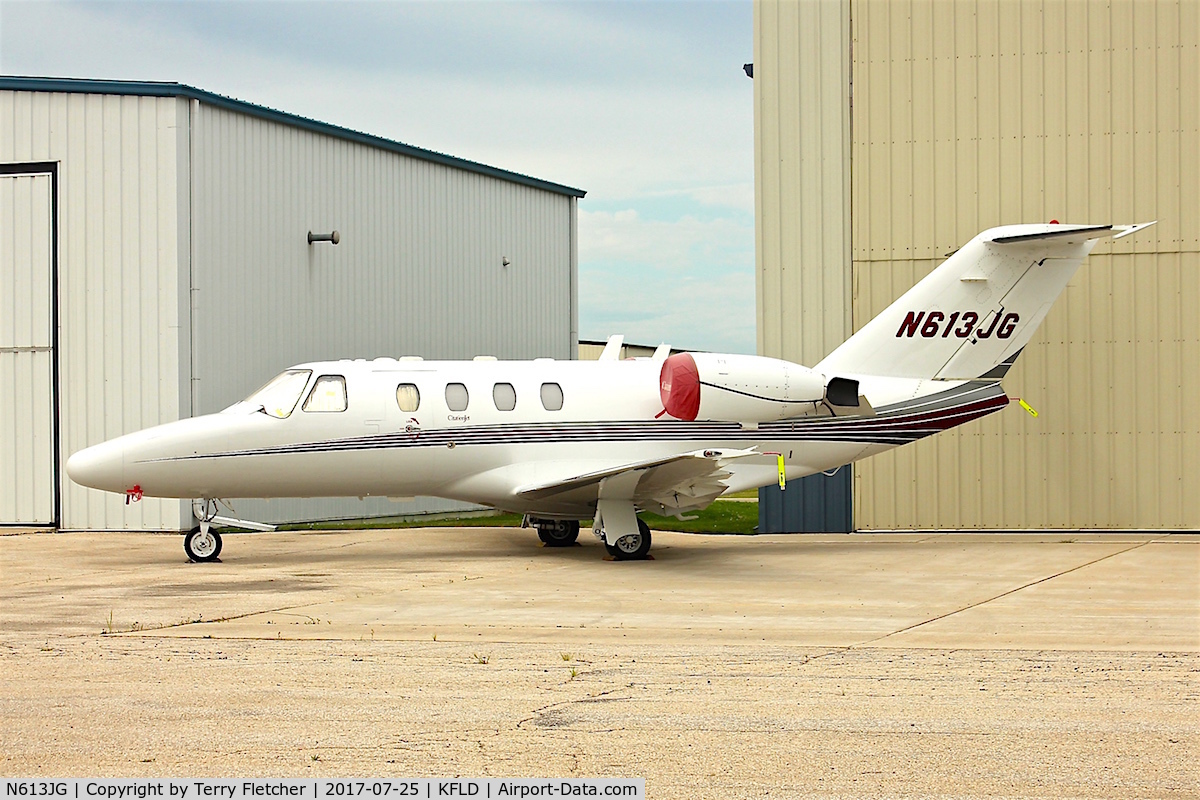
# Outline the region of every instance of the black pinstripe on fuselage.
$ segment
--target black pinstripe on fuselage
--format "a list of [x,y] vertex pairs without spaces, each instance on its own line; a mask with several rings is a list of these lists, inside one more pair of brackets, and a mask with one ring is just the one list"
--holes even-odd
[[755,429],[736,422],[688,422],[673,420],[628,420],[497,424],[399,431],[388,433],[156,459],[151,461],[174,461],[271,455],[455,446],[533,444],[579,442],[657,442],[680,441],[708,442],[811,441],[848,442],[894,446],[902,445],[993,413],[1008,405],[1008,398],[997,382],[969,382],[949,390],[881,407],[870,417],[802,417],[784,421],[760,423]]

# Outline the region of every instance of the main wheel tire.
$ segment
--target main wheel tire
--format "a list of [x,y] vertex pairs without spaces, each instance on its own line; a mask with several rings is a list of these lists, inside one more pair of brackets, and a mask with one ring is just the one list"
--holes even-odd
[[575,520],[546,520],[538,523],[538,535],[541,541],[548,547],[568,547],[574,545],[578,538],[580,527],[579,522]]
[[195,562],[209,562],[217,560],[222,548],[223,543],[220,534],[212,530],[205,532],[197,528],[185,535],[184,544],[184,549],[189,559]]
[[651,534],[648,524],[638,518],[639,533],[635,534],[627,534],[621,537],[613,544],[605,543],[606,550],[617,560],[642,560],[647,558],[651,545]]

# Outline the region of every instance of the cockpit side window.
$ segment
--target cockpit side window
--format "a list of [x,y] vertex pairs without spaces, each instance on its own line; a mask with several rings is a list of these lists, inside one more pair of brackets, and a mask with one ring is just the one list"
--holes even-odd
[[420,394],[416,384],[406,383],[397,385],[396,394],[396,398],[399,409],[404,412],[409,413],[416,412],[420,404]]
[[264,413],[276,418],[283,419],[291,415],[311,375],[311,370],[288,370],[278,375],[262,387],[247,397],[245,402],[252,405],[261,406]]
[[344,412],[347,407],[347,396],[345,378],[340,375],[321,375],[317,380],[303,406],[304,412]]

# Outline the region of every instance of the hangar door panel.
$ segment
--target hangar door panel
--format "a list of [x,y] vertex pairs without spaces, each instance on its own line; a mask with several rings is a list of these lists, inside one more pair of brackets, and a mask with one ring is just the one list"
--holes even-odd
[[54,454],[52,295],[52,178],[50,174],[26,175],[0,175],[0,524],[54,525],[56,497]]

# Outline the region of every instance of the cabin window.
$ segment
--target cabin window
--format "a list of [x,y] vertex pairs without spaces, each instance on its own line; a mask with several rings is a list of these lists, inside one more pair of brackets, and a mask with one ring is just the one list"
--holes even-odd
[[418,388],[413,383],[399,384],[396,390],[396,399],[400,410],[407,413],[417,412],[420,404],[420,396]]
[[261,406],[262,411],[270,416],[282,419],[290,416],[311,376],[311,370],[288,370],[277,376],[246,398],[246,403]]
[[498,383],[494,385],[493,394],[494,402],[497,410],[504,411],[510,411],[514,410],[516,402],[516,393],[512,384],[506,383]]
[[447,407],[452,411],[465,411],[469,402],[469,397],[467,389],[465,385],[461,383],[450,383],[446,385],[445,396]]
[[347,401],[346,386],[344,377],[339,375],[323,375],[318,378],[303,407],[304,412],[344,412],[347,407]]
[[542,383],[540,395],[543,407],[549,411],[557,411],[562,409],[563,403],[563,393],[560,385],[556,383]]

